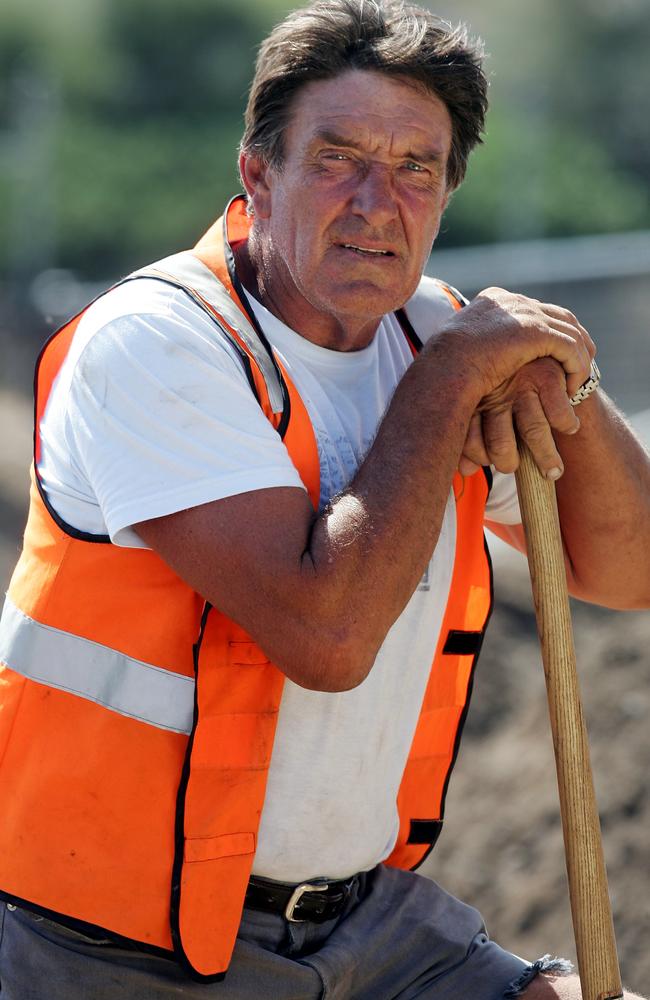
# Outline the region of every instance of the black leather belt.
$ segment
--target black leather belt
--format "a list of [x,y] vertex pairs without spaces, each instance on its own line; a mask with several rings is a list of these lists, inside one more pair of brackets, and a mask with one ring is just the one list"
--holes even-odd
[[245,906],[257,910],[283,915],[288,921],[321,923],[339,916],[342,912],[357,878],[354,876],[347,880],[306,882],[295,885],[283,883],[256,877],[251,878],[245,895]]

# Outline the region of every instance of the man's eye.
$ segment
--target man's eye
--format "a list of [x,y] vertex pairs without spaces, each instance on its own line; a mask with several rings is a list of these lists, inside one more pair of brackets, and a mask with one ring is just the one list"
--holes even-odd
[[404,165],[407,170],[414,172],[425,172],[425,167],[418,163],[413,161],[407,161]]

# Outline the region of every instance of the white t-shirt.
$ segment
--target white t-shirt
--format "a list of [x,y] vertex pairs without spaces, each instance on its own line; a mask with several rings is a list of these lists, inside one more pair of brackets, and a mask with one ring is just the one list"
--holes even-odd
[[[253,489],[303,485],[285,447],[254,399],[239,359],[211,319],[185,293],[155,281],[144,279],[121,286],[95,303],[83,317],[51,395],[41,427],[42,455],[39,470],[51,505],[66,522],[83,531],[108,535],[116,545],[145,547],[132,524]],[[419,712],[447,600],[455,551],[455,507],[450,496],[436,550],[420,585],[387,636],[367,679],[351,692],[331,693],[308,691],[287,680],[284,688],[254,866],[254,873],[292,883],[320,876],[341,878],[372,867],[390,853],[398,832],[396,797]],[[396,385],[413,358],[395,316],[385,316],[371,344],[360,352],[340,352],[323,349],[300,337],[253,300],[258,321],[289,372],[307,408],[315,430],[321,467],[321,506],[346,486],[371,444]],[[406,309],[422,339],[436,329],[452,308],[431,279],[425,279]],[[495,522],[518,523],[520,519],[512,477],[496,476],[486,515]]]

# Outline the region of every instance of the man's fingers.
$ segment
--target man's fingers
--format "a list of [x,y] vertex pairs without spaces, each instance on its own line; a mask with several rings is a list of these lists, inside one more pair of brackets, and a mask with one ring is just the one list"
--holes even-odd
[[480,412],[475,412],[470,421],[466,439],[458,468],[459,472],[464,476],[469,476],[473,474],[482,466],[489,464],[489,457],[485,448],[483,440],[481,417]]
[[550,303],[539,303],[539,307],[547,318],[550,328],[555,332],[572,338],[576,344],[577,356],[581,363],[581,369],[567,368],[566,383],[568,395],[572,396],[580,387],[589,375],[591,363],[596,354],[596,346],[589,333],[572,312],[566,308]]
[[459,465],[459,471],[464,475],[472,475],[479,467],[490,464],[490,460],[484,444],[482,428],[481,414],[477,412],[472,416],[469,426]]
[[557,366],[553,364],[548,376],[539,380],[536,386],[536,392],[547,422],[554,431],[569,435],[576,433],[580,427],[580,421],[575,408],[571,406],[567,393],[565,381],[561,372]]
[[470,348],[478,345],[482,352],[482,369],[489,389],[479,403],[480,421],[476,417],[471,422],[459,466],[461,472],[488,462],[502,472],[513,472],[519,461],[515,428],[529,447],[542,473],[552,479],[562,475],[563,465],[552,432],[571,434],[579,429],[579,419],[569,401],[588,377],[595,352],[595,346],[588,332],[568,309],[490,287],[480,292],[461,314],[461,321],[469,321],[466,330],[470,335]]
[[[571,406],[568,395],[565,375],[561,367],[553,359],[545,358],[531,363],[522,369],[517,380],[513,380],[512,391],[513,406],[517,419],[518,428],[520,416],[525,416],[528,405],[528,398],[531,394],[538,396],[546,420],[553,430],[563,434],[573,434],[579,430],[580,422],[575,408]],[[539,411],[535,406],[534,411],[536,417]]]
[[474,474],[481,466],[472,461],[463,455],[461,455],[458,466],[458,470],[463,477],[468,477]]
[[595,349],[590,339],[588,343],[576,334],[575,328],[560,319],[551,319],[550,324],[551,328],[555,333],[574,338],[575,348],[575,357],[577,361],[577,365],[564,366],[566,370],[566,391],[570,397],[575,393],[589,376],[592,360],[595,354]]
[[578,331],[590,355],[591,360],[596,356],[596,346],[589,333],[573,313],[566,309],[551,303],[541,303],[542,308],[547,315],[552,318],[568,325]]
[[[562,472],[562,463],[552,433],[573,434],[580,428],[579,418],[567,395],[565,373],[559,364],[551,358],[542,358],[525,365],[503,389],[482,401],[480,429],[483,445],[489,460],[501,472],[513,472],[518,466],[518,454],[515,429],[529,447],[542,473],[551,478],[557,478]],[[464,449],[464,454],[471,458],[480,454],[479,447],[475,440],[479,427],[475,423],[470,436],[473,447]]]
[[482,412],[482,425],[483,439],[490,463],[494,465],[498,471],[506,473],[515,471],[518,466],[518,453],[513,421],[513,415],[511,403]]
[[[517,369],[536,358],[552,357],[564,368],[569,396],[573,395],[587,378],[595,351],[590,335],[569,310],[497,288],[489,288],[480,292],[462,312],[466,320],[471,322],[469,329],[483,331],[492,337],[492,350],[484,355],[485,369],[490,385],[488,393],[500,383],[512,377]],[[485,336],[477,338],[482,349],[485,345]]]
[[513,405],[513,413],[519,435],[528,446],[539,469],[544,477],[555,480],[561,476],[564,470],[562,460],[555,443],[549,422],[539,397],[535,391],[529,391],[518,396]]

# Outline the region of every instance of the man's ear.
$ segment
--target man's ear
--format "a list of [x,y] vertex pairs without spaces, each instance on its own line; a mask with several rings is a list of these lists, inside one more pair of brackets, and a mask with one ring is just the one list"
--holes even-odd
[[270,178],[271,167],[256,156],[242,151],[239,158],[239,165],[240,175],[255,217],[258,219],[269,218],[271,213],[271,187],[269,182]]

